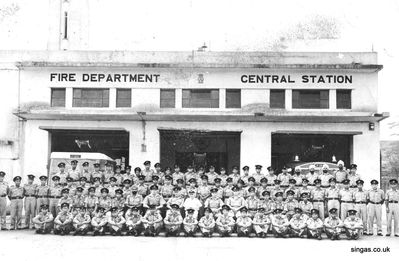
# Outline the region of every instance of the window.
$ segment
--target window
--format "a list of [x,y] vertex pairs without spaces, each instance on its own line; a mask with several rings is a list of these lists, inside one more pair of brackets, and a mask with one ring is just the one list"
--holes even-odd
[[52,88],[51,91],[51,107],[65,107],[65,99],[66,89],[64,88]]
[[175,108],[175,89],[161,89],[160,92],[160,107],[163,108]]
[[285,90],[270,90],[270,108],[285,108]]
[[73,91],[73,107],[109,107],[109,89],[82,89],[74,88]]
[[183,98],[182,103],[182,107],[185,108],[218,108],[219,106],[219,90],[209,89],[183,89],[182,98]]
[[116,96],[116,107],[131,107],[131,89],[117,89]]
[[239,89],[226,89],[226,108],[241,108],[241,90]]
[[322,109],[329,108],[329,90],[293,90],[292,93],[292,106],[293,108],[314,109]]
[[337,109],[351,109],[351,90],[337,90],[336,93],[336,99],[337,103],[336,105]]

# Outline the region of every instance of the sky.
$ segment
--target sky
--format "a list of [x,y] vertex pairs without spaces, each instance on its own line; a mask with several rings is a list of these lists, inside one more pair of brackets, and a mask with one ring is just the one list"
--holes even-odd
[[[399,93],[396,82],[399,60],[399,0],[362,1],[346,0],[323,1],[319,0],[282,0],[276,1],[254,0],[152,0],[141,1],[126,0],[69,0],[72,15],[79,14],[85,18],[81,25],[88,30],[80,32],[80,36],[87,40],[80,49],[95,50],[166,50],[187,51],[196,49],[205,42],[210,51],[378,51],[378,62],[385,67],[379,74],[379,112],[390,112],[391,117],[382,122],[381,139],[399,139],[399,114],[399,107],[396,100]],[[49,2],[54,0],[0,0],[0,49],[22,49],[45,50],[48,44],[51,12]]]

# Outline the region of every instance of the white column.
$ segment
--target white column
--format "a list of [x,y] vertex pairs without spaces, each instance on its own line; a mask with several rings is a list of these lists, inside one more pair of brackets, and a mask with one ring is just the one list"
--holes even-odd
[[285,109],[288,110],[292,109],[292,89],[286,89],[285,92]]
[[66,88],[65,97],[65,108],[72,108],[73,102],[73,88]]
[[226,107],[226,89],[222,88],[224,89],[219,89],[219,108],[221,109],[225,109]]
[[269,166],[271,163],[271,135],[270,131],[266,130],[264,124],[254,123],[250,123],[243,131],[241,134],[240,158],[241,164],[240,162],[241,167],[248,165],[252,170],[254,167],[254,165],[259,164],[265,166]]
[[179,108],[178,109],[182,108],[182,89],[180,88],[176,89],[175,90],[175,108]]
[[109,91],[109,108],[116,108],[116,88],[110,88]]
[[329,108],[330,110],[334,110],[337,109],[336,104],[336,89],[333,89],[329,90]]

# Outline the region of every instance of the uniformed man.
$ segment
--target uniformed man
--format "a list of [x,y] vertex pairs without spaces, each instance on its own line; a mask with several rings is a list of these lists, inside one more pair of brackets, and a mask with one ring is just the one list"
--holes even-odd
[[217,177],[214,181],[215,181],[215,185],[212,187],[215,188],[217,189],[216,195],[217,193],[217,197],[220,199],[223,199],[223,187],[221,185],[221,178]]
[[[387,222],[387,232],[386,236],[390,236],[392,231],[396,237],[399,237],[399,199],[398,180],[396,179],[392,179],[390,180],[389,181],[390,188],[386,193],[386,197],[385,204],[386,202]],[[392,230],[392,220],[394,224],[394,228]]]
[[164,184],[160,189],[160,193],[167,202],[170,198],[171,198],[173,194],[173,190],[174,186],[172,184],[172,177],[169,175],[168,175],[164,177]]
[[91,182],[94,182],[94,178],[99,178],[100,182],[100,185],[103,180],[103,174],[100,169],[100,163],[95,163],[93,164],[94,170],[91,174]]
[[356,181],[357,187],[358,185],[358,190],[353,193],[354,204],[354,208],[357,212],[357,216],[362,219],[364,229],[367,229],[367,216],[368,218],[367,212],[367,208],[368,194],[363,188],[364,181],[360,179]]
[[[195,196],[194,192],[192,191],[189,192],[189,197],[185,199],[184,203],[183,204],[184,209],[186,210],[191,208],[195,210],[194,215],[197,219],[200,216],[202,216],[202,209],[203,205],[201,201],[197,198]],[[187,213],[184,214],[187,215]]]
[[307,178],[303,178],[302,181],[302,185],[299,190],[298,195],[300,200],[300,195],[303,193],[308,193],[310,196],[312,189],[313,191],[314,187],[310,188],[309,185],[309,180]]
[[158,162],[154,164],[154,167],[155,169],[153,173],[153,177],[156,176],[158,177],[159,183],[161,186],[164,182],[164,175],[165,175],[163,171],[162,173],[160,162],[159,164]]
[[[341,160],[339,160],[337,164],[338,166],[338,170],[334,173],[336,180],[338,189],[341,189],[343,187],[342,184],[343,180],[347,179],[348,172],[344,169],[344,162]],[[337,209],[339,210],[338,207]]]
[[73,178],[68,176],[66,179],[67,183],[65,184],[67,185],[62,188],[67,188],[69,189],[69,193],[71,197],[75,195],[76,193],[76,185],[73,179]]
[[283,197],[286,198],[288,197],[287,192],[290,191],[294,192],[293,197],[295,199],[299,198],[299,190],[296,184],[296,179],[291,178],[289,181],[289,186],[288,188],[284,190]]
[[357,190],[357,183],[356,185],[357,180],[361,179],[360,175],[357,172],[357,165],[355,164],[351,164],[350,167],[349,174],[348,172],[347,178],[349,181],[350,190],[353,192]]
[[10,201],[11,201],[10,211],[11,217],[11,221],[10,230],[22,229],[21,228],[22,212],[23,206],[24,190],[22,186],[21,185],[21,177],[16,175],[13,179],[13,180],[15,184],[11,186],[10,187],[8,196]]
[[247,186],[243,188],[244,193],[243,195],[245,199],[249,196],[249,192],[250,188],[252,191],[252,188],[255,189],[254,193],[256,191],[255,187],[255,178],[252,176],[251,175],[248,179]]
[[344,221],[344,225],[346,233],[347,238],[356,240],[359,239],[360,235],[362,232],[363,228],[363,224],[361,219],[356,216],[356,212],[358,212],[354,209],[350,209],[349,211],[348,209],[348,216]]
[[39,211],[39,213],[32,219],[37,234],[46,234],[50,233],[53,227],[53,221],[54,219],[52,215],[48,210],[49,210],[49,206],[44,204],[40,206]]
[[241,175],[239,174],[239,170],[238,166],[233,166],[232,171],[232,173],[228,176],[232,178],[232,181],[233,185],[236,185],[241,178]]
[[273,211],[273,215],[271,216],[271,220],[272,230],[275,237],[288,237],[289,235],[289,224],[290,226],[288,219],[283,213],[283,209],[281,208],[277,208]]
[[272,189],[275,183],[274,181],[277,179],[277,174],[276,176],[274,170],[270,165],[268,168],[267,166],[268,174],[265,175],[265,177],[267,180],[267,185],[269,188],[269,190],[273,190]]
[[117,183],[117,178],[114,176],[113,176],[109,178],[109,183],[107,187],[107,188],[109,192],[109,196],[111,199],[115,197],[115,190],[119,189],[120,188],[117,184],[116,181]]
[[255,187],[250,187],[248,190],[249,195],[248,196],[246,199],[246,206],[248,209],[248,213],[247,213],[250,218],[253,218],[257,212],[257,209],[259,204],[259,200],[256,196],[256,191]]
[[204,204],[207,198],[211,196],[211,186],[208,185],[208,176],[206,175],[202,175],[201,178],[201,183],[198,187],[198,197],[200,200],[202,204]]
[[24,185],[23,189],[25,198],[24,200],[25,216],[25,224],[24,229],[30,229],[31,225],[33,229],[33,223],[30,221],[35,217],[36,209],[36,203],[37,185],[33,184],[35,177],[34,175],[30,174],[26,176],[28,176],[28,183]]
[[306,236],[306,232],[307,222],[308,216],[303,214],[303,212],[301,208],[297,207],[294,210],[294,214],[290,220],[290,236],[292,237],[296,237],[303,238]]
[[49,197],[49,210],[53,216],[53,217],[57,217],[59,212],[58,205],[61,195],[62,187],[60,183],[60,177],[56,175],[52,177],[52,181],[53,183],[49,188],[48,199]]
[[69,212],[70,206],[67,202],[61,204],[61,208],[59,213],[56,217],[54,221],[54,234],[59,235],[68,235],[73,229],[73,224],[72,226],[73,219],[72,214]]
[[301,170],[299,166],[296,166],[294,170],[294,174],[292,175],[292,179],[296,180],[295,181],[295,185],[298,189],[299,188],[302,186],[302,178],[303,178],[301,174]]
[[284,197],[284,189],[280,186],[281,184],[281,180],[277,179],[275,179],[274,182],[274,186],[271,190],[271,193],[272,199],[275,199],[275,195],[279,192],[281,192]]
[[138,178],[138,184],[133,186],[133,187],[137,187],[138,193],[139,194],[144,198],[149,194],[149,188],[145,183],[145,179],[144,175],[139,175]]
[[252,229],[252,220],[250,216],[248,215],[248,211],[247,207],[242,207],[240,210],[241,215],[238,217],[236,222],[237,228],[237,235],[240,237],[249,237]]
[[215,167],[212,165],[209,166],[209,172],[205,174],[208,178],[208,184],[212,186],[213,185],[215,184],[215,177],[216,179],[219,175],[219,174],[215,172]]
[[309,201],[310,194],[305,192],[304,191],[301,195],[301,199],[302,199],[299,203],[299,207],[302,209],[303,213],[309,217],[310,217],[311,213],[311,209],[313,209],[313,205],[311,201]]
[[121,216],[119,210],[117,207],[111,207],[110,212],[111,210],[111,214],[108,219],[108,228],[111,234],[111,235],[115,236],[119,235],[118,236],[122,235],[122,234],[126,221],[122,214]]
[[173,189],[173,194],[171,198],[169,200],[168,198],[167,205],[166,203],[168,209],[166,213],[166,214],[172,209],[171,206],[173,204],[177,204],[181,210],[182,214],[183,217],[184,213],[184,209],[183,206],[185,199],[185,198],[181,196],[180,192],[181,188],[177,186],[176,185]]
[[207,198],[204,205],[205,208],[209,208],[212,210],[212,214],[217,218],[221,213],[221,209],[224,204],[222,200],[218,195],[218,189],[216,188],[211,188],[211,197]]
[[227,179],[228,177],[225,167],[220,167],[220,173],[219,177],[221,181],[220,182],[223,189],[226,185],[227,187]]
[[322,172],[320,176],[319,174],[318,180],[319,178],[321,182],[321,189],[322,187],[324,191],[325,190],[330,187],[329,180],[335,177],[329,172],[329,168],[327,164],[323,164],[322,168]]
[[175,204],[171,205],[172,210],[168,213],[164,219],[164,223],[166,231],[166,236],[179,236],[179,235],[181,231],[181,226],[183,222],[183,219],[181,215],[179,205]]
[[138,194],[138,192],[137,188],[133,188],[131,191],[131,192],[126,198],[126,200],[125,204],[127,208],[132,209],[133,207],[139,209],[140,214],[144,213],[143,204],[142,206],[143,200],[143,199],[142,195]]
[[76,160],[72,160],[71,163],[71,168],[68,172],[68,176],[72,178],[73,180],[73,182],[78,183],[81,175],[79,170],[77,169],[77,165],[78,161]]
[[272,208],[273,210],[278,209],[283,209],[284,216],[285,214],[284,209],[285,205],[285,203],[283,199],[283,192],[280,191],[275,193],[275,199],[273,203],[272,204]]
[[309,172],[306,177],[309,182],[308,186],[312,189],[314,188],[314,181],[319,178],[319,174],[316,172],[315,171],[315,165],[311,164],[310,166],[309,164]]
[[373,229],[374,223],[376,220],[377,228],[377,234],[378,236],[382,236],[382,205],[384,201],[385,197],[384,196],[384,191],[379,188],[378,187],[379,182],[375,179],[370,181],[372,189],[368,191],[368,224],[367,231],[364,235],[373,235],[374,227]]
[[242,180],[243,181],[245,186],[248,184],[248,180],[251,176],[249,174],[249,166],[245,166],[241,169],[243,170],[243,174],[241,176],[240,180]]
[[123,180],[123,176],[121,172],[121,167],[120,165],[116,165],[115,168],[115,172],[113,176],[116,180],[116,185],[120,187],[122,184]]
[[343,184],[344,188],[340,190],[339,195],[340,200],[341,204],[341,220],[345,220],[349,209],[353,209],[353,193],[350,189],[349,187],[350,182],[349,179],[345,179],[342,184]]
[[255,215],[252,221],[253,228],[255,233],[257,237],[264,238],[266,237],[270,227],[271,221],[269,217],[265,213],[265,209],[264,207],[260,207],[259,206],[258,211]]
[[109,162],[108,161],[105,165],[105,170],[102,175],[102,185],[104,186],[108,186],[110,181],[110,178],[115,175],[114,174],[113,165]]
[[197,230],[198,223],[197,218],[194,217],[194,214],[195,210],[191,208],[189,209],[187,209],[187,214],[185,218],[183,220],[183,227],[186,237],[193,237],[195,233]]
[[82,163],[82,171],[80,175],[80,177],[85,177],[88,182],[91,183],[92,181],[92,173],[89,172],[89,161],[88,163],[87,161]]
[[330,187],[326,189],[325,194],[325,195],[327,202],[327,210],[330,214],[330,209],[335,208],[337,209],[339,215],[340,204],[339,199],[339,189],[336,185],[336,179],[334,178],[329,179]]
[[111,198],[111,205],[112,207],[116,207],[119,215],[124,215],[125,207],[125,200],[123,197],[123,191],[122,189],[118,189],[116,190],[115,191],[115,196],[112,200]]
[[[321,186],[321,179],[317,179],[314,181],[315,187],[313,191],[312,189],[311,195],[311,199],[313,204],[313,208],[318,210],[319,211],[319,215],[322,221],[324,221],[325,214],[325,210],[324,206],[325,202],[325,191]],[[320,176],[327,175],[325,174],[324,174]]]
[[75,230],[73,234],[74,235],[86,235],[89,231],[91,222],[91,218],[89,214],[86,212],[86,208],[83,206],[77,206],[78,214],[74,217],[73,221],[73,225]]
[[91,224],[93,231],[93,236],[102,235],[104,235],[106,230],[106,227],[108,222],[108,218],[106,217],[104,211],[106,210],[102,207],[98,207],[94,216],[91,220]]
[[216,224],[219,232],[222,237],[229,237],[233,231],[235,223],[234,218],[229,215],[230,209],[231,208],[227,205],[223,205],[222,208],[222,215],[219,216],[216,221]]
[[195,197],[196,197],[200,196],[198,194],[198,189],[196,185],[197,185],[197,179],[193,178],[190,179],[186,181],[188,182],[185,182],[189,185],[186,186],[187,193],[190,193],[188,192],[193,191],[195,195]]
[[234,186],[232,190],[233,190],[233,195],[227,199],[225,200],[225,204],[229,206],[229,209],[231,209],[234,216],[238,217],[239,215],[239,211],[242,207],[246,206],[246,202],[244,198],[243,197],[239,195],[239,190],[237,186]]
[[79,183],[77,184],[77,188],[80,187],[82,188],[82,194],[83,196],[87,196],[88,194],[88,188],[91,186],[88,181],[86,177],[82,176],[81,176],[79,180]]
[[306,223],[308,232],[308,238],[316,238],[320,240],[322,239],[321,235],[323,227],[323,222],[320,217],[319,214],[320,214],[318,209],[312,209],[311,212],[311,217],[308,219]]
[[93,209],[96,210],[98,203],[98,199],[96,195],[95,194],[95,187],[90,187],[88,190],[88,195],[85,199],[85,206],[87,209],[91,208],[95,208]]
[[183,175],[185,175],[185,178],[184,179],[186,183],[190,183],[188,182],[193,179],[198,183],[200,182],[200,178],[196,172],[195,172],[193,167],[192,165],[188,165],[187,168],[187,172]]
[[104,208],[105,210],[106,215],[107,213],[107,212],[111,211],[112,205],[112,200],[109,196],[109,192],[108,188],[102,188],[101,191],[101,195],[98,199],[98,206],[100,206]]
[[158,185],[153,185],[150,187],[151,193],[143,199],[143,207],[146,209],[148,209],[150,205],[154,205],[159,212],[160,210],[160,212],[163,218],[166,214],[166,209],[163,209],[163,208],[166,203],[162,196],[158,193],[158,189],[159,189]]
[[263,195],[262,197],[263,192],[268,190],[268,185],[267,187],[268,182],[267,177],[266,179],[265,177],[260,180],[260,186],[257,187],[256,192],[256,196],[260,199],[262,199]]
[[70,197],[69,190],[70,192],[69,188],[63,188],[61,192],[61,196],[62,195],[58,202],[57,209],[60,211],[61,208],[63,203],[68,203],[68,205],[70,208],[71,211],[73,208],[73,199],[74,198]]
[[207,206],[204,210],[204,215],[199,221],[198,225],[200,229],[203,236],[206,237],[211,237],[214,231],[214,230],[216,223],[214,218],[212,214],[212,210],[208,207]]
[[280,184],[281,188],[285,189],[288,188],[289,184],[289,180],[291,179],[291,175],[288,172],[288,170],[286,166],[285,165],[282,169],[282,173],[279,174],[277,178],[281,182]]
[[[65,186],[67,181],[66,180],[67,176],[68,178],[68,174],[65,170],[65,163],[63,162],[61,162],[57,165],[59,169],[58,172],[53,176],[57,176],[61,179],[59,181],[61,186]],[[53,182],[53,179],[52,180]],[[51,210],[51,207],[50,208]]]
[[262,194],[262,198],[259,202],[258,209],[259,211],[259,208],[263,208],[265,212],[265,213],[263,214],[268,215],[272,213],[274,209],[273,208],[273,201],[271,200],[270,193],[269,191],[265,190]]
[[4,171],[0,171],[0,220],[1,230],[5,230],[6,228],[6,214],[7,200],[6,198],[9,193],[9,187],[7,183],[7,182],[4,181],[4,178],[6,174]]
[[163,224],[162,219],[163,221],[162,217],[157,209],[156,205],[149,205],[149,208],[144,217],[143,216],[144,234],[146,236],[156,236],[158,235]]
[[227,184],[223,189],[223,199],[226,203],[226,201],[229,197],[233,196],[233,190],[232,190],[234,186],[233,183],[233,179],[232,177],[228,177],[226,180]]
[[184,184],[184,180],[182,178],[178,178],[180,179],[177,179],[177,184],[176,186],[180,188],[179,192],[179,196],[185,199],[188,195],[188,193],[186,189]]
[[258,165],[260,164],[256,165],[255,166],[255,173],[251,174],[253,175],[251,176],[255,178],[255,184],[253,185],[257,186],[260,186],[261,182],[261,179],[265,177],[265,176],[262,172],[262,165]]
[[336,208],[330,208],[329,211],[329,216],[325,219],[324,223],[324,227],[327,237],[332,240],[338,240],[341,238],[339,238],[343,228],[343,223],[340,219],[338,215],[338,209]]
[[128,235],[139,236],[141,233],[143,229],[142,219],[143,219],[142,215],[140,213],[140,208],[134,206],[130,208],[129,208],[125,214],[126,226]]
[[[172,174],[173,182],[171,182],[175,185],[177,184],[177,180],[180,179],[182,179],[184,182],[185,175],[184,177],[184,173],[180,172],[180,166],[177,164],[175,164],[174,167],[174,173]],[[186,182],[182,183],[185,184],[185,183]]]
[[287,198],[285,202],[284,203],[284,213],[288,216],[286,217],[290,220],[293,215],[294,215],[296,207],[297,208],[299,208],[299,204],[297,200],[294,198],[295,194],[295,192],[291,190],[290,190],[285,194],[287,194]]
[[143,162],[144,168],[141,173],[145,178],[145,184],[148,185],[151,183],[153,174],[154,172],[151,168],[151,161],[147,160]]
[[83,196],[83,188],[81,187],[77,187],[76,190],[76,195],[71,197],[72,199],[72,207],[77,208],[85,207],[85,196]]

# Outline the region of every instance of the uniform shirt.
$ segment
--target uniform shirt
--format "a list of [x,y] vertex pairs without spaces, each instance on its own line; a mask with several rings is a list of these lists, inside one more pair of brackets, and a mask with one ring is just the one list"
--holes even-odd
[[125,218],[126,222],[131,222],[129,223],[137,224],[141,223],[143,217],[139,214],[132,214],[134,213],[130,210],[128,210],[125,215]]
[[64,171],[63,173],[59,172],[53,175],[54,176],[59,176],[60,178],[59,183],[61,184],[65,184],[67,183],[66,178],[68,177],[68,173]]
[[262,208],[261,207],[265,208],[265,212],[267,213],[273,210],[273,201],[269,199],[270,200],[260,200],[258,206],[258,208]]
[[334,177],[332,174],[328,173],[324,173],[320,175],[319,178],[321,181],[321,186],[324,187],[328,187],[329,185],[329,180]]
[[302,185],[302,177],[299,173],[299,175],[295,174],[292,176],[292,179],[296,180],[296,184],[295,185],[299,187],[300,186]]
[[38,186],[37,187],[37,196],[48,196],[49,194],[49,188],[50,190],[49,186],[45,185],[40,185]]
[[1,181],[3,182],[0,182],[0,196],[8,195],[9,188],[7,183],[5,181]]
[[185,178],[183,173],[181,172],[177,172],[179,173],[174,172],[172,175],[172,180],[174,181],[172,181],[175,186],[177,184],[177,180],[179,179],[183,179],[184,181],[184,177]]
[[343,226],[343,222],[341,220],[338,216],[334,218],[330,216],[325,219],[324,224],[325,226],[334,228],[337,227],[341,227]]
[[126,204],[131,207],[132,206],[140,206],[142,204],[143,200],[143,199],[142,195],[137,194],[135,195],[131,194],[127,196],[126,200]]
[[73,178],[74,181],[78,181],[80,177],[80,171],[76,168],[75,170],[71,169],[70,169],[68,173],[69,177]]
[[316,187],[311,193],[311,198],[314,200],[324,200],[325,196],[325,190]]
[[287,212],[294,212],[295,208],[297,208],[299,205],[298,201],[294,199],[290,201],[286,200],[284,203],[284,210]]
[[398,188],[395,192],[393,189],[389,189],[386,193],[386,200],[389,201],[399,201],[399,192]]
[[24,188],[24,193],[25,197],[30,197],[28,196],[32,197],[36,196],[37,190],[37,185],[35,184],[25,184],[23,188]]
[[356,181],[360,179],[360,175],[356,173],[357,174],[348,174],[347,176],[347,180],[348,178],[350,182],[349,183],[350,187],[357,187]]
[[101,182],[103,179],[103,173],[99,171],[93,171],[91,175],[92,179],[96,178],[100,178]]
[[234,187],[229,185],[227,186],[223,189],[223,196],[224,198],[228,198],[233,196],[233,193],[232,188]]
[[111,201],[111,206],[114,207],[118,207],[116,208],[121,209],[123,208],[125,203],[125,199],[122,197],[119,198],[119,199],[115,197],[115,199],[114,197]]
[[85,198],[85,207],[87,208],[91,207],[95,207],[98,203],[98,198],[95,196],[89,196]]
[[350,218],[352,217],[347,217],[344,221],[344,226],[347,228],[353,228],[351,229],[358,228],[363,228],[363,223],[362,219],[358,218],[359,217],[354,217],[354,219]]
[[49,196],[54,197],[60,197],[61,195],[62,187],[60,185],[54,186],[54,185],[50,187],[49,190]]
[[236,174],[231,174],[228,176],[232,178],[232,180],[233,184],[236,185],[241,178],[240,174],[238,173]]
[[273,199],[275,198],[275,194],[278,192],[282,192],[284,197],[284,189],[278,186],[276,187],[275,187],[272,189],[270,194]]
[[384,191],[378,188],[376,190],[372,189],[368,191],[368,197],[370,201],[370,202],[377,203],[382,203],[384,200]]
[[57,206],[60,208],[63,203],[68,203],[70,208],[73,206],[73,198],[68,196],[67,198],[64,197],[60,198],[60,199]]
[[353,192],[354,203],[355,202],[363,202],[367,203],[367,193],[368,195],[367,191],[363,190],[361,191],[357,190]]
[[241,179],[244,183],[246,187],[247,186],[249,181],[248,180],[251,176],[248,174],[244,175],[241,177]]
[[228,175],[224,174],[226,175],[219,175],[220,180],[221,179],[220,183],[223,188],[227,185],[227,181]]
[[108,223],[111,225],[121,225],[125,223],[126,222],[123,216],[117,215],[116,216],[112,215],[108,217]]
[[67,211],[65,212],[61,211],[57,216],[54,221],[57,222],[59,222],[63,224],[67,222],[71,222],[73,219],[73,217],[71,213]]
[[194,178],[197,182],[198,183],[200,182],[200,178],[197,173],[193,172],[187,172],[184,174],[185,178],[185,182],[188,183],[190,179]]
[[271,221],[272,225],[278,226],[285,225],[283,226],[288,226],[289,224],[289,222],[286,216],[281,214],[282,215],[272,215],[271,217]]
[[187,209],[191,208],[197,211],[202,207],[202,203],[196,198],[188,198],[184,201],[183,205],[185,209]]
[[233,197],[229,197],[226,201],[226,204],[233,208],[239,208],[245,206],[246,206],[246,202],[244,198],[240,196],[231,196]]
[[252,176],[255,180],[255,186],[259,186],[260,184],[260,180],[266,176],[262,173],[259,173],[259,174],[256,172],[252,174]]
[[109,183],[110,181],[110,179],[113,175],[114,177],[114,172],[112,171],[104,171],[103,175],[102,176],[103,182],[105,183]]
[[73,207],[84,207],[85,205],[85,201],[86,197],[82,195],[78,196],[79,195],[76,195],[72,197],[73,201]]
[[261,199],[265,196],[262,195],[263,192],[268,190],[268,187],[267,186],[263,187],[264,186],[259,186],[258,188],[257,186],[256,193],[257,197]]
[[244,216],[239,216],[241,217],[238,217],[236,222],[237,224],[237,226],[243,227],[247,227],[251,226],[252,222],[252,219],[248,216],[242,217]]
[[102,224],[106,223],[108,219],[105,215],[101,216],[100,215],[96,215],[92,218],[91,223],[94,226],[100,226],[98,225]]
[[341,190],[340,190],[339,194],[341,198],[342,201],[353,201],[353,192],[349,190],[343,189]]
[[258,207],[259,203],[259,199],[254,196],[255,197],[248,197],[246,200],[246,205],[249,210],[256,210]]
[[323,226],[323,221],[319,218],[315,219],[313,218],[309,218],[306,222],[308,228],[312,230],[320,228],[324,227]]
[[115,194],[115,190],[119,189],[120,188],[116,185],[112,186],[107,187],[109,191],[108,195],[110,196],[108,197],[114,198],[116,193]]
[[150,205],[161,206],[165,204],[167,204],[166,203],[162,196],[158,194],[152,195],[154,194],[149,194],[149,195],[145,197],[143,201],[143,205],[146,207],[149,207]]
[[98,200],[98,206],[102,207],[107,211],[110,207],[111,209],[111,205],[112,203],[111,198],[107,196],[107,197],[103,198],[105,197],[99,197]]
[[305,225],[306,227],[308,217],[307,216],[307,215],[302,214],[300,215],[295,215],[291,218],[290,223],[290,225],[294,228],[296,228],[301,227]]
[[53,220],[53,214],[52,216],[51,212],[46,212],[48,213],[44,214],[41,212],[39,212],[34,219],[34,221],[44,222]]
[[299,189],[295,187],[291,187],[291,184],[289,188],[288,186],[288,188],[284,190],[283,197],[286,198],[287,198],[287,192],[290,190],[294,192],[294,195],[293,195],[296,200],[297,197],[298,199],[300,195],[299,193]]
[[9,192],[9,196],[12,197],[23,197],[24,195],[24,188],[21,186],[18,187],[14,185],[13,185],[11,186],[10,187]]
[[120,174],[114,174],[113,177],[117,179],[116,181],[116,185],[118,186],[122,185],[123,179],[123,178],[122,174],[118,173]]
[[151,213],[151,211],[147,211],[144,217],[143,218],[144,223],[146,221],[151,222],[155,222],[157,223],[162,221],[162,217],[159,212],[155,211],[156,212]]
[[90,215],[86,214],[83,214],[83,215],[79,213],[80,214],[78,214],[74,217],[73,222],[75,224],[79,224],[83,222],[89,222],[90,224],[91,220],[91,219]]
[[168,201],[167,203],[170,207],[172,204],[176,204],[180,206],[178,207],[182,207],[184,203],[185,199],[182,197],[178,196],[176,197],[175,196],[171,197]]
[[326,198],[328,199],[335,198],[339,198],[339,191],[340,191],[337,187],[331,188],[333,187],[330,187],[326,189],[325,194]]
[[147,170],[145,169],[143,169],[141,173],[144,177],[144,181],[147,183],[152,182],[152,178],[154,171],[151,169]]
[[307,177],[306,177],[309,181],[309,185],[314,185],[314,181],[319,178],[319,176],[315,171],[313,174],[309,172],[307,175]]
[[215,221],[212,215],[209,215],[209,217],[204,216],[200,219],[199,224],[200,226],[205,227],[213,227],[215,225]]
[[256,213],[254,216],[253,220],[253,224],[256,225],[266,225],[270,223],[271,222],[269,217],[266,215],[265,214],[261,215],[260,213]]
[[89,183],[92,182],[92,174],[87,170],[86,172],[84,169],[80,175],[81,177],[85,177]]
[[186,188],[188,194],[190,194],[191,191],[194,192],[194,196],[196,197],[200,196],[198,194],[198,188],[189,186]]
[[214,180],[219,176],[219,174],[215,172],[211,173],[212,172],[209,172],[205,174],[208,176],[208,183],[209,185],[213,185],[215,184]]
[[335,175],[335,176],[337,183],[342,183],[342,181],[346,179],[348,174],[346,170],[338,170],[334,173]]
[[219,209],[220,209],[223,204],[223,201],[218,197],[212,197],[214,196],[210,197],[205,201],[204,207],[208,207],[212,209],[212,211]]
[[283,201],[273,201],[272,206],[272,210],[279,209],[284,209],[285,207],[285,202]]
[[148,190],[149,192],[148,186],[144,184],[138,184],[137,186],[138,194],[142,195],[143,197],[143,198],[147,196],[148,194]]
[[163,185],[160,189],[160,193],[164,198],[168,198],[172,197],[173,193],[173,190],[174,186],[172,184],[168,185],[164,184],[166,185]]
[[278,176],[278,178],[281,182],[280,186],[288,186],[289,184],[289,179],[291,179],[291,175],[287,173],[286,174],[282,173],[281,172]]
[[166,215],[165,219],[163,220],[167,222],[166,223],[170,222],[171,223],[182,223],[183,219],[179,211],[169,211]]
[[198,188],[198,190],[199,198],[204,201],[211,195],[210,189],[211,187],[207,185],[200,185]]
[[301,195],[303,193],[308,193],[310,196],[310,194],[312,190],[307,186],[305,187],[301,187],[299,190],[299,195]]
[[221,199],[223,199],[224,191],[222,187],[220,186],[214,186],[211,188],[216,188],[219,190],[216,192],[216,196]]
[[267,178],[267,182],[268,186],[273,186],[274,184],[274,180],[277,179],[277,175],[273,175],[267,174],[264,176]]
[[309,201],[308,201],[305,203],[304,201],[300,201],[299,203],[299,207],[302,209],[303,213],[308,214],[310,214],[311,209],[313,209],[313,204]]
[[101,193],[102,195],[101,190],[103,187],[104,189],[104,187],[100,185],[101,186],[95,186],[95,196],[97,197],[101,197]]
[[234,218],[229,215],[225,216],[227,215],[221,215],[217,218],[216,222],[218,225],[227,226],[225,225],[232,226],[235,224]]

